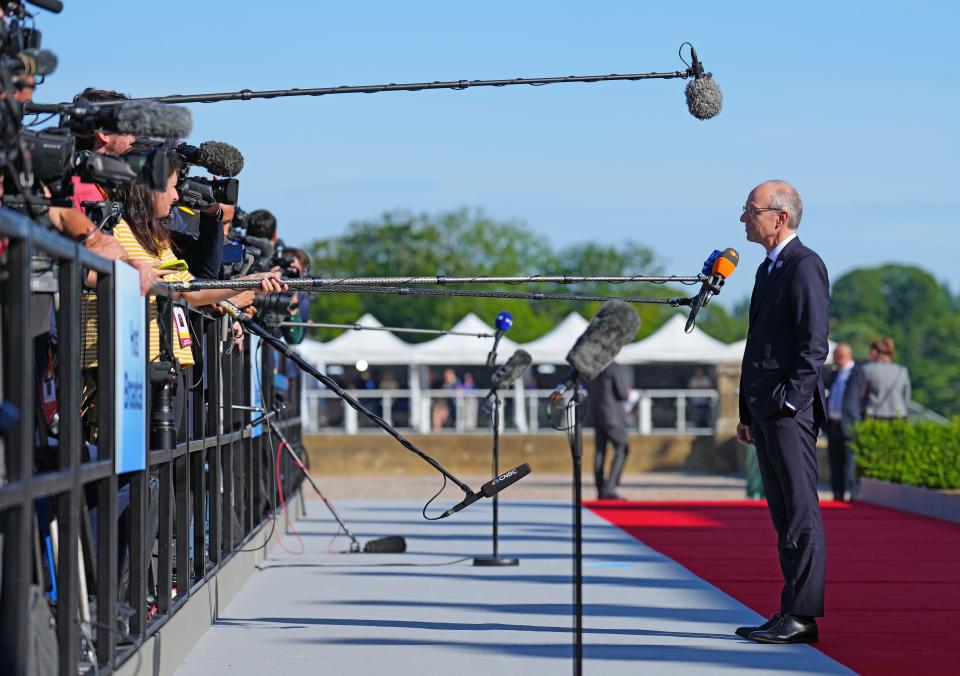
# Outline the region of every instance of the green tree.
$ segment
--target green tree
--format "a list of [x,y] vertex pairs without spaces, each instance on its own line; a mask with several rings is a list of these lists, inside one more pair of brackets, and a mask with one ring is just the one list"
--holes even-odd
[[697,325],[712,337],[724,342],[731,343],[746,338],[748,322],[749,306],[749,299],[745,298],[736,304],[732,311],[727,311],[724,307],[713,302],[709,305],[698,315]]
[[[568,247],[556,253],[544,239],[530,233],[519,221],[496,222],[477,210],[461,209],[436,215],[389,212],[376,221],[353,222],[344,235],[316,241],[311,245],[314,273],[327,276],[432,276],[569,274],[586,273],[615,275],[659,273],[660,268],[652,251],[631,241],[615,247],[592,243]],[[314,321],[349,323],[365,312],[371,312],[386,325],[449,328],[470,311],[490,323],[502,309],[513,313],[515,324],[509,336],[520,343],[531,340],[549,331],[572,310],[589,317],[599,308],[599,303],[508,300],[465,297],[394,296],[316,293],[310,309]],[[648,285],[539,285],[519,285],[516,290],[660,297],[683,295],[689,292]],[[642,321],[640,336],[646,335],[660,326],[670,314],[667,305],[637,305]],[[329,332],[316,336],[326,340],[337,332]],[[489,286],[461,286],[489,290]]]
[[913,386],[914,400],[942,414],[960,413],[960,329],[960,302],[951,296],[949,289],[919,267],[891,264],[873,268],[854,270],[836,280],[831,293],[831,339],[852,344],[856,357],[863,359],[872,340],[889,335],[896,341],[899,361],[909,368]]

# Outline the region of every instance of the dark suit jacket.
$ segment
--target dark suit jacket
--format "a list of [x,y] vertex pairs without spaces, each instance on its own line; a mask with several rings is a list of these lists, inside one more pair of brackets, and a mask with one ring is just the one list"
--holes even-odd
[[826,267],[818,255],[795,238],[784,248],[765,282],[760,282],[759,268],[750,306],[749,327],[742,367],[740,389],[740,422],[749,426],[754,415],[760,418],[772,416],[784,407],[787,400],[800,411],[814,405],[814,421],[820,427],[826,419],[824,384],[819,373],[828,352],[829,282]]
[[[852,368],[842,395],[841,410],[841,422],[844,435],[849,438],[852,433],[852,425],[862,420],[861,394],[862,382],[862,369],[860,363],[855,363]],[[835,368],[831,368],[824,375],[824,381],[827,391],[828,409],[830,399],[834,396],[833,385],[838,372]]]
[[624,366],[613,362],[592,380],[588,384],[588,423],[595,427],[614,427],[625,428],[627,424],[627,416],[623,406],[628,397],[630,389],[628,372]]

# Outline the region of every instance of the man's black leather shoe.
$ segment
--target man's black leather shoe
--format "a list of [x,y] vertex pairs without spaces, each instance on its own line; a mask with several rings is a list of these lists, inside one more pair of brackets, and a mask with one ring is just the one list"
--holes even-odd
[[736,628],[735,634],[743,638],[748,638],[750,633],[757,631],[766,630],[771,628],[775,624],[779,617],[779,613],[775,613],[771,618],[764,623],[758,626],[747,626]]
[[813,643],[818,641],[818,628],[815,620],[803,621],[794,616],[787,614],[781,614],[770,628],[751,632],[747,637],[750,640],[760,643],[786,644],[791,643]]

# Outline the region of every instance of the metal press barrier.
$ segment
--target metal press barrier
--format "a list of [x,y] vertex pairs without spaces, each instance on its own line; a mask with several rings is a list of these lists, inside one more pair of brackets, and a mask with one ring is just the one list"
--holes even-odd
[[[108,673],[136,654],[143,642],[167,622],[189,597],[254,537],[276,513],[278,475],[286,494],[295,493],[300,483],[286,453],[275,465],[277,442],[266,425],[250,425],[261,413],[249,409],[281,403],[273,418],[288,438],[299,441],[300,379],[268,345],[256,350],[247,336],[241,348],[235,347],[220,315],[188,311],[197,365],[183,370],[177,439],[165,447],[149,447],[154,396],[148,372],[118,378],[118,354],[124,348],[147,351],[147,333],[119,334],[130,345],[118,345],[114,306],[131,302],[129,289],[120,289],[114,266],[73,242],[8,210],[0,210],[0,299],[2,438],[0,447],[0,673]],[[28,319],[36,294],[31,291],[31,258],[39,251],[53,259],[59,288],[55,321],[55,382],[41,377]],[[83,281],[88,271],[97,272],[98,369],[81,370]],[[146,434],[133,442],[141,468],[125,472],[117,437],[127,432],[116,420],[119,402],[146,417]],[[81,420],[82,397],[96,387],[96,439],[86,419]],[[40,434],[38,426],[54,397],[57,412],[50,431]],[[149,302],[140,301],[149,327]],[[171,301],[160,318],[169,322]]]

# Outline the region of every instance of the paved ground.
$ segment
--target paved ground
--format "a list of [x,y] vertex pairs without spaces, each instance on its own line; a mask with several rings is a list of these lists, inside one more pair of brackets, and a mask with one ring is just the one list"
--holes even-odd
[[[183,676],[219,674],[431,675],[550,675],[572,673],[570,507],[559,500],[520,500],[502,504],[501,552],[521,558],[515,568],[477,568],[461,558],[490,553],[490,501],[477,504],[445,521],[430,524],[420,517],[421,500],[340,501],[337,508],[362,540],[388,535],[405,535],[410,551],[401,555],[328,554],[333,523],[319,502],[309,502],[307,518],[299,523],[306,549],[299,557],[276,550],[206,634],[176,674]],[[762,646],[738,639],[732,629],[761,619],[752,610],[585,510],[585,674],[668,674],[813,673],[851,673],[844,667],[808,646]],[[676,491],[665,475],[657,475],[656,490]],[[558,477],[558,486],[529,487],[525,490],[566,490]],[[724,490],[723,484],[704,479],[710,490]],[[298,540],[288,535],[283,543],[296,550]],[[655,489],[637,484],[638,492]]]
[[[742,476],[706,474],[690,472],[650,472],[624,475],[620,492],[625,499],[636,500],[736,500],[745,498],[745,481]],[[436,475],[412,476],[339,476],[327,477],[314,475],[322,491],[331,499],[426,499],[440,489],[443,480]],[[569,500],[572,492],[572,480],[569,474],[539,474],[534,467],[534,472],[509,489],[504,497],[513,500]],[[584,500],[596,498],[592,476],[584,472],[583,485]],[[466,475],[460,478],[475,489],[490,477]],[[821,499],[829,499],[832,495],[828,486],[824,484],[821,488]],[[457,493],[455,487],[449,487],[444,495],[453,499]],[[308,488],[305,495],[311,498],[312,491]]]

